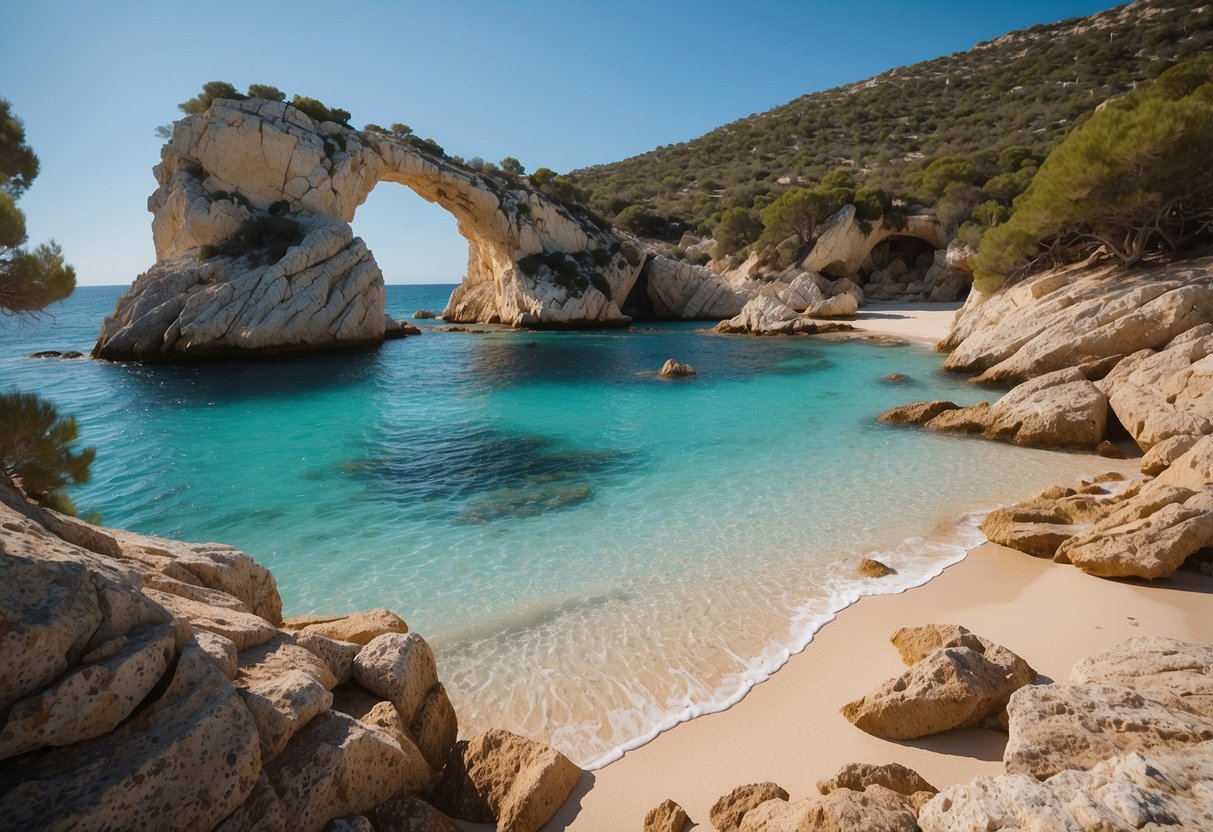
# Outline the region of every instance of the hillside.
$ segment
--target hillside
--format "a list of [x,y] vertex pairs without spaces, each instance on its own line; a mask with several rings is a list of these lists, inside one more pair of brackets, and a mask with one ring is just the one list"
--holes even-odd
[[[1000,181],[1001,192],[989,195],[1005,204],[1024,187],[1039,160],[1101,102],[1135,88],[1184,58],[1213,52],[1213,5],[1207,0],[1140,0],[1095,15],[1013,32],[964,52],[892,70],[862,82],[804,96],[767,112],[736,121],[688,142],[663,147],[619,162],[574,171],[569,177],[590,192],[590,206],[604,217],[645,236],[676,238],[684,229],[711,231],[728,207],[760,211],[792,186],[816,184],[833,169],[849,168],[860,185],[877,185],[889,194],[932,203],[942,195],[922,186],[921,173],[932,160],[958,155],[976,166],[975,184],[1023,170],[1017,181]],[[998,151],[1021,145],[1011,168]]]

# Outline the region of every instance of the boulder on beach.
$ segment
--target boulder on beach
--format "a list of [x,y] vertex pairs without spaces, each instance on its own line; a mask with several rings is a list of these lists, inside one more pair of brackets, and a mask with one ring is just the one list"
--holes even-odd
[[1021,658],[1005,648],[974,635],[963,627],[930,625],[926,627],[899,630],[892,639],[911,668],[900,676],[890,679],[873,692],[842,707],[842,714],[860,729],[879,737],[896,740],[912,739],[962,727],[1005,728],[1005,707],[1012,693],[1035,678],[1035,671]]
[[582,770],[560,753],[548,746],[499,729],[493,729],[469,739],[460,741],[452,750],[440,780],[433,786],[432,804],[453,817],[477,823],[497,823],[498,832],[535,832],[554,815],[580,781]]
[[713,805],[709,813],[710,820],[718,832],[735,832],[742,827],[742,822],[749,811],[760,805],[769,801],[788,801],[789,793],[774,782],[761,782],[739,786],[717,800]]
[[666,799],[652,809],[647,812],[644,821],[643,832],[683,832],[684,827],[690,822],[688,815],[680,805],[672,800]]

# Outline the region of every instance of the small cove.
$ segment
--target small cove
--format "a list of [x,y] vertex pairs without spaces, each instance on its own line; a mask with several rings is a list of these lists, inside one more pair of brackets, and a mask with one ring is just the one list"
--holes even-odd
[[[939,371],[940,357],[924,347],[713,335],[707,323],[640,324],[631,331],[448,333],[423,320],[426,334],[371,350],[277,360],[146,367],[27,358],[35,349],[87,350],[121,289],[84,287],[33,325],[6,320],[0,328],[0,388],[36,391],[79,419],[83,441],[99,448],[92,482],[71,492],[84,513],[99,511],[107,525],[194,541],[217,540],[242,548],[275,572],[288,614],[389,607],[431,642],[466,734],[493,724],[551,741],[583,766],[600,764],[676,721],[725,706],[777,668],[839,609],[866,592],[891,591],[922,583],[981,539],[974,522],[955,518],[1101,466],[1098,458],[1027,450],[877,425],[874,414],[913,399],[949,398],[966,405],[990,394]],[[388,312],[406,318],[418,307],[442,309],[450,286],[391,286]],[[853,577],[862,556],[879,557],[898,572],[877,582]],[[699,369],[693,379],[661,381],[652,374],[671,356]],[[881,381],[893,371],[911,377],[904,385]]]

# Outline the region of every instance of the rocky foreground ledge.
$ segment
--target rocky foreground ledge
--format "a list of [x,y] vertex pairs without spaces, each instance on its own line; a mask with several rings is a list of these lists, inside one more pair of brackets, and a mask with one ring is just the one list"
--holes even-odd
[[533,832],[549,820],[581,778],[582,770],[548,746],[497,729],[457,743],[457,720],[426,641],[386,609],[333,618],[284,619],[274,577],[245,554],[219,544],[194,545],[97,527],[31,505],[9,488],[0,490],[0,823],[5,829],[78,830],[147,829],[304,832],[331,830],[454,832],[452,817],[497,824],[502,831]]

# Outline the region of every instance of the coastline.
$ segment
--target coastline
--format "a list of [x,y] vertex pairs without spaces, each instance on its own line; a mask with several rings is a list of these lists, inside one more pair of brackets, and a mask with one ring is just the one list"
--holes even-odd
[[[948,561],[922,582],[884,594],[862,595],[820,624],[806,644],[765,680],[755,683],[726,708],[685,720],[628,750],[620,758],[586,774],[568,802],[544,829],[592,832],[641,827],[647,810],[670,798],[685,808],[694,825],[707,826],[708,811],[716,799],[742,783],[774,781],[789,791],[793,800],[816,794],[816,784],[849,762],[900,763],[913,769],[939,788],[983,775],[1001,775],[1006,733],[977,729],[954,731],[913,741],[889,742],[864,733],[841,716],[840,707],[905,670],[888,639],[897,628],[935,623],[957,623],[1025,657],[1046,681],[1064,681],[1076,661],[1138,635],[1164,635],[1186,640],[1213,641],[1213,587],[1198,574],[1182,571],[1160,581],[1110,581],[987,541]],[[858,330],[934,345],[947,336],[959,304],[911,304],[884,302],[865,306],[854,321]],[[1100,459],[1111,469],[1135,470],[1135,464]],[[460,823],[466,829],[489,828]]]
[[821,628],[805,649],[729,709],[682,723],[596,772],[586,774],[570,800],[544,829],[586,832],[639,828],[647,811],[669,797],[684,807],[694,822],[704,824],[713,801],[739,784],[773,779],[798,799],[816,793],[815,784],[849,762],[897,762],[914,769],[937,787],[1002,773],[1003,733],[969,728],[908,742],[890,742],[865,734],[842,717],[838,709],[904,669],[888,638],[899,627],[936,623],[959,623],[1025,657],[1045,679],[1064,681],[1075,661],[1137,635],[1163,635],[1188,640],[1213,640],[1209,579],[1188,571],[1157,582],[1106,580],[986,542],[924,585],[901,593],[864,597]]

